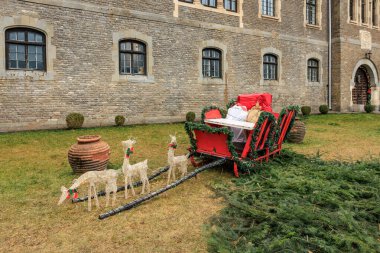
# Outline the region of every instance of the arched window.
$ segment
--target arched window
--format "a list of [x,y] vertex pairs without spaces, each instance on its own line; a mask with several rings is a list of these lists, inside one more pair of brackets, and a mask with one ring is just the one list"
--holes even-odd
[[262,14],[264,15],[271,16],[275,16],[275,0],[262,0]]
[[32,29],[26,28],[13,28],[6,30],[5,34],[6,56],[6,68],[9,70],[37,70],[42,71],[46,70],[46,40],[45,35],[41,32]]
[[146,45],[141,42],[133,40],[124,40],[119,43],[120,74],[125,75],[146,75]]
[[308,81],[311,82],[319,82],[319,61],[315,59],[309,59],[308,62]]
[[278,65],[277,56],[276,56],[272,54],[265,54],[263,58],[263,68],[264,80],[277,80]]
[[306,0],[306,15],[307,23],[309,24],[316,25],[316,0]]
[[207,48],[203,50],[202,55],[202,68],[203,76],[206,77],[222,78],[221,71],[222,55],[220,50],[212,48]]

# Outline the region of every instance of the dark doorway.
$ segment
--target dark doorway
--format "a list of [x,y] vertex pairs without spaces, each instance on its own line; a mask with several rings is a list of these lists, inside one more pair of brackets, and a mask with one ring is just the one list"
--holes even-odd
[[365,67],[359,67],[359,68],[356,73],[355,78],[355,85],[352,91],[352,98],[353,104],[357,104],[364,105],[367,103],[367,92],[369,85],[369,76],[367,71]]

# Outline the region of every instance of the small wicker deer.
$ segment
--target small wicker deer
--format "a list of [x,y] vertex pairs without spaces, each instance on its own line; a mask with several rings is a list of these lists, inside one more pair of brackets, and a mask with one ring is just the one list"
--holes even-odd
[[170,135],[171,141],[169,144],[168,155],[168,161],[170,168],[169,166],[167,185],[168,183],[169,185],[171,176],[172,176],[175,181],[175,171],[178,167],[178,170],[182,173],[181,176],[182,178],[187,172],[187,165],[188,161],[186,155],[178,156],[174,156],[175,148],[176,150],[177,146],[176,136],[174,136]]
[[74,199],[78,197],[77,189],[80,185],[88,183],[89,184],[88,193],[88,211],[91,211],[91,204],[92,194],[93,194],[95,201],[97,207],[99,207],[99,203],[97,194],[96,185],[98,183],[106,183],[105,189],[106,195],[106,207],[108,206],[109,202],[110,193],[113,192],[112,207],[114,204],[116,199],[117,185],[117,179],[121,171],[119,170],[105,170],[101,171],[89,171],[83,174],[77,179],[75,179],[72,185],[68,189],[62,185],[61,190],[61,196],[57,205],[61,205],[66,199],[70,199],[72,196]]
[[128,189],[127,187],[129,183],[133,195],[135,195],[135,193],[132,182],[132,178],[135,177],[139,176],[142,183],[142,187],[141,194],[145,194],[145,188],[147,188],[147,191],[150,192],[150,187],[149,180],[147,174],[148,168],[147,161],[149,160],[145,160],[142,162],[131,165],[129,161],[130,156],[132,155],[134,151],[134,147],[132,146],[137,142],[134,140],[129,140],[125,141],[122,141],[122,144],[125,155],[124,156],[124,160],[122,168],[125,178],[125,197],[127,200],[128,196]]

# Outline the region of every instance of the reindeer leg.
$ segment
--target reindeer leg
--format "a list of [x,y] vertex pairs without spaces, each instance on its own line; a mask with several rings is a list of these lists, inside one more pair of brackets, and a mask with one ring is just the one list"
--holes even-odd
[[176,168],[173,166],[172,174],[174,182],[175,180],[176,182],[176,175],[175,174]]
[[146,181],[147,187],[148,191],[147,189],[148,193],[150,193],[150,183],[148,177],[146,177],[145,179]]
[[105,189],[106,193],[106,206],[107,208],[109,204],[110,190],[108,185],[107,184]]
[[116,205],[115,204],[117,191],[117,187],[116,183],[113,187],[113,193],[112,206]]
[[133,184],[132,181],[132,177],[129,177],[129,181],[130,187],[132,191],[133,196],[137,195],[136,194],[134,190]]
[[144,194],[145,192],[146,182],[144,178],[142,177],[140,177],[140,178],[142,182],[142,189],[140,194]]
[[91,211],[91,198],[92,200],[91,187],[92,187],[90,183],[88,191],[88,211]]
[[99,200],[98,199],[96,185],[95,184],[93,185],[94,197],[97,208],[99,208]]
[[185,162],[182,166],[182,176],[180,177],[184,177],[187,173],[187,165]]
[[125,179],[125,199],[129,198],[128,197],[128,176],[126,176]]
[[172,166],[170,166],[168,173],[167,186],[170,182],[170,178],[172,173]]

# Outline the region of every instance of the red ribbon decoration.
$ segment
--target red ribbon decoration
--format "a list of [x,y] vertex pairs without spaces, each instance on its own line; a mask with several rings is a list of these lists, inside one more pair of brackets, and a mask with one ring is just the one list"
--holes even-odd
[[178,148],[177,147],[177,144],[171,143],[169,144],[168,145],[168,146],[173,148],[174,149]]

